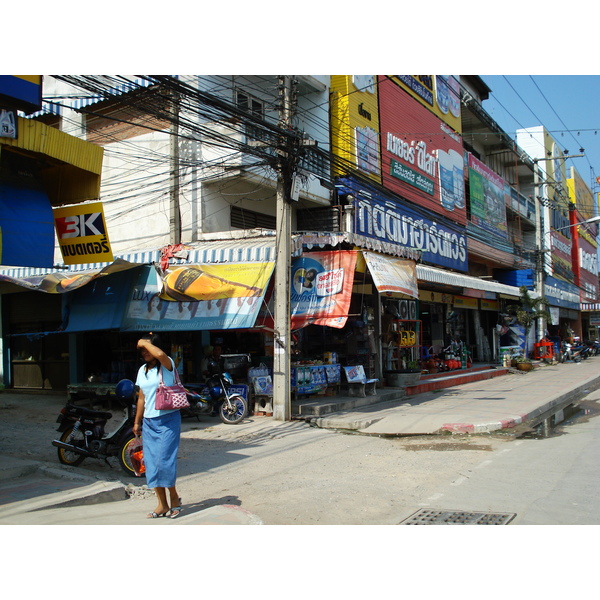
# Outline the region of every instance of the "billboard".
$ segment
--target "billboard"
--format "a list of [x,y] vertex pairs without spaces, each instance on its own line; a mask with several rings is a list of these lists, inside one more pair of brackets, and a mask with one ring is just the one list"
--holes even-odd
[[384,187],[414,203],[463,225],[466,223],[466,214],[464,184],[464,162],[462,137],[409,94],[406,90],[393,80],[384,76],[378,76],[380,117],[382,181]]
[[106,262],[111,262],[113,258],[105,221],[102,202],[75,205],[63,208],[53,209],[56,232],[64,262],[66,265]]
[[131,288],[121,328],[126,331],[150,330],[158,331],[226,329],[248,328],[253,326],[259,313],[274,266],[273,262],[258,263],[238,263],[204,264],[177,266],[163,273],[152,267],[143,268]]
[[[341,165],[349,165],[375,180],[380,181],[381,167],[380,163],[379,116],[376,75],[333,75],[331,79],[331,122],[332,152],[342,159]],[[337,173],[344,173],[347,169],[342,166]]]
[[500,176],[469,153],[468,158],[469,176],[471,221],[479,227],[504,238],[508,238],[508,233],[506,211],[506,203],[512,203],[511,189]]
[[426,107],[458,133],[462,133],[460,105],[460,85],[458,76],[446,75],[391,75],[391,79],[404,89],[414,98]]
[[42,106],[42,75],[0,75],[0,105],[20,110],[28,114],[40,110]]

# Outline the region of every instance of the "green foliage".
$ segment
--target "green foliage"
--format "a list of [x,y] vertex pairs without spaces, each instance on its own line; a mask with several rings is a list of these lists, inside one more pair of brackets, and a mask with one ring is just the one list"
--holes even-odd
[[548,321],[551,319],[550,313],[542,307],[545,302],[544,297],[532,298],[526,286],[520,286],[520,305],[511,305],[507,306],[507,311],[510,315],[514,316],[519,324],[525,328],[525,339],[527,340],[529,331],[535,323],[537,319],[542,318]]
[[520,301],[521,305],[511,305],[507,306],[508,313],[514,316],[519,324],[525,328],[526,334],[537,319],[542,318],[549,320],[551,317],[549,312],[540,306],[544,304],[544,297],[532,298],[526,285],[519,288],[521,294]]

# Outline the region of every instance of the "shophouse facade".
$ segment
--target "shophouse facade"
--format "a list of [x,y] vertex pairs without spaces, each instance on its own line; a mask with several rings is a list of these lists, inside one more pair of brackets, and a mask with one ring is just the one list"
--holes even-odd
[[[294,129],[306,143],[299,156],[292,194],[291,279],[292,361],[299,366],[318,361],[364,365],[368,375],[384,382],[388,371],[421,370],[428,355],[460,337],[475,361],[498,362],[503,349],[523,343],[506,337],[506,304],[517,303],[522,282],[535,292],[537,225],[542,217],[536,198],[535,162],[481,108],[490,90],[478,76],[298,76]],[[219,343],[231,354],[250,354],[254,366],[273,364],[273,296],[271,279],[276,265],[277,156],[274,148],[279,135],[278,77],[247,76],[103,79],[71,76],[45,80],[44,95],[51,103],[33,119],[103,148],[102,186],[96,198],[102,202],[115,261],[75,264],[51,273],[12,269],[2,285],[23,291],[2,296],[5,330],[4,379],[9,385],[40,386],[40,378],[15,377],[16,357],[43,356],[58,344],[69,365],[67,379],[71,384],[92,377],[112,382],[135,371],[135,339],[140,331],[157,330],[169,336],[186,381],[196,380],[205,347]],[[254,292],[252,296],[201,297],[172,283],[200,270]],[[325,290],[336,289],[345,300],[321,315],[309,301],[311,265]],[[589,301],[593,295],[593,249],[581,241],[573,256],[582,256],[586,271],[580,274]],[[53,306],[50,316],[36,322],[15,316],[26,304],[37,315],[39,306]],[[48,279],[71,282],[46,293]],[[326,279],[342,272],[346,280],[331,286]],[[53,262],[64,260],[57,245]],[[44,376],[40,387],[55,387]],[[294,369],[291,385],[300,390]],[[152,302],[161,307],[151,319]],[[412,335],[415,343],[401,342]]]

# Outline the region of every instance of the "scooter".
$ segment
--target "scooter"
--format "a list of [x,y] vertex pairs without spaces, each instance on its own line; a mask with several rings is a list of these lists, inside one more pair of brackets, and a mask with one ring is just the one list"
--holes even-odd
[[575,352],[579,352],[582,359],[587,359],[590,355],[591,357],[591,352],[590,348],[587,344],[583,342],[578,342],[576,339],[576,345],[573,346],[572,350]]
[[248,415],[248,405],[245,398],[231,389],[234,384],[232,376],[227,372],[210,376],[204,384],[185,384],[187,397],[190,407],[182,410],[182,416],[196,416],[197,419],[200,414],[218,414],[222,422],[226,424],[238,424]]
[[135,463],[134,452],[138,449],[139,441],[133,432],[137,393],[136,387],[131,380],[123,379],[117,383],[115,395],[123,409],[122,420],[111,433],[106,434],[106,424],[113,416],[112,412],[99,411],[68,403],[61,411],[57,419],[58,426],[57,431],[62,432],[60,439],[51,442],[58,450],[58,459],[63,464],[71,466],[79,466],[85,458],[103,458],[109,466],[108,458],[117,456],[121,467],[126,474],[135,477],[141,475]]
[[562,363],[572,361],[577,363],[581,362],[582,358],[582,353],[581,348],[576,350],[573,345],[567,342],[563,342],[560,354],[559,355],[559,362]]

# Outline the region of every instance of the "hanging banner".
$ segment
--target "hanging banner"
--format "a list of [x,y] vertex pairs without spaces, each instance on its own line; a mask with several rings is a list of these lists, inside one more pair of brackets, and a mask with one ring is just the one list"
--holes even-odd
[[414,261],[387,256],[370,252],[362,251],[378,291],[385,294],[396,293],[406,294],[414,298],[418,298],[418,288],[416,274],[416,264]]
[[[94,269],[83,272],[74,273],[70,272],[55,272],[42,275],[20,278],[12,277],[4,274],[0,274],[0,283],[5,283],[24,288],[29,291],[38,291],[48,293],[55,293],[59,294],[73,291],[85,285],[99,277],[141,266],[121,259],[116,259],[113,263],[101,269]],[[0,291],[3,289],[0,284]]]
[[65,265],[104,262],[109,262],[113,260],[113,256],[107,232],[102,203],[96,203],[75,205],[63,208],[53,209],[56,232]]
[[344,327],[348,316],[357,257],[357,251],[331,251],[329,252],[313,252],[302,257],[293,259],[291,275],[291,329],[298,329],[313,324],[339,328]]
[[149,330],[154,331],[237,329],[253,327],[262,304],[268,284],[274,269],[274,262],[257,263],[234,263],[189,265],[177,267],[162,274],[154,267],[144,269],[133,284],[121,329],[125,331]]

